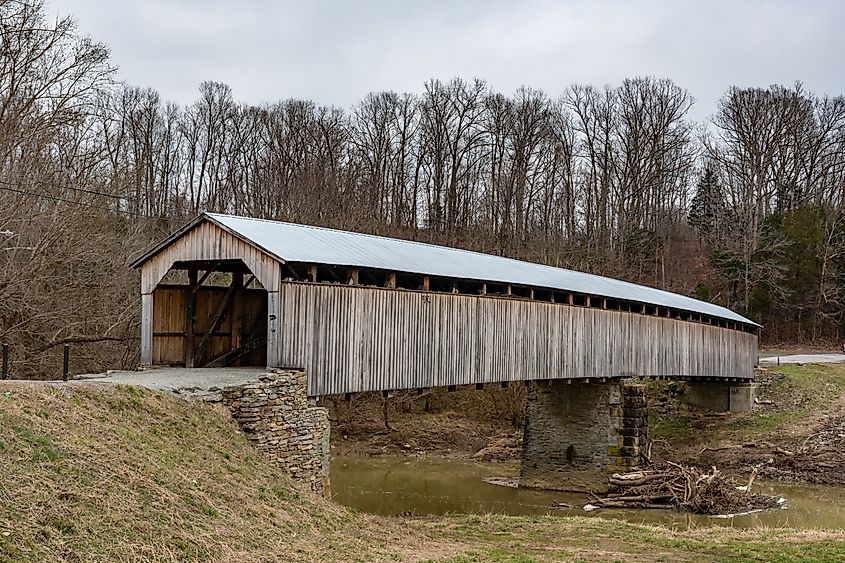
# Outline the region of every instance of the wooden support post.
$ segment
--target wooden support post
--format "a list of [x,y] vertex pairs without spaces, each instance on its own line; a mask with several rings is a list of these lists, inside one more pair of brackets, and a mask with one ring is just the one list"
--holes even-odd
[[567,297],[568,303],[570,305],[574,305],[574,294],[570,293],[569,293]]
[[554,291],[551,291],[550,294],[550,301],[551,303],[555,303],[556,302],[555,295]]
[[317,282],[318,269],[317,265],[311,265],[308,267],[308,271],[309,281],[312,282]]
[[487,284],[482,282],[479,293],[481,295],[486,295],[487,293]]
[[211,339],[213,333],[218,327],[225,316],[229,304],[236,290],[235,280],[233,280],[223,299],[219,305],[193,357],[193,365],[199,364],[202,357]]
[[603,309],[607,309],[607,300],[606,298],[602,298],[601,304],[601,308]]
[[243,273],[232,273],[232,283],[234,290],[230,305],[231,330],[230,343],[230,351],[239,350],[243,345],[243,300],[242,298],[244,286],[243,281]]
[[511,296],[512,294],[512,289],[511,285],[507,285],[506,290],[506,295]]
[[385,286],[387,288],[396,288],[396,280],[397,274],[394,272],[389,272],[386,277]]
[[348,285],[359,285],[359,270],[356,268],[349,270],[349,274]]
[[66,342],[63,346],[63,373],[62,380],[67,382],[69,375],[69,354],[70,344]]
[[586,295],[585,298],[585,305],[586,307],[590,307],[591,305],[591,299],[589,295]]
[[195,361],[194,348],[195,332],[196,300],[196,288],[198,288],[197,269],[193,268],[188,271],[189,285],[186,291],[186,302],[185,333],[186,336],[184,348],[185,356],[185,368],[193,368]]
[[429,291],[430,289],[430,280],[429,276],[423,276],[422,281],[421,289],[425,291]]
[[535,298],[535,293],[533,288],[530,288],[529,291],[529,299],[534,300]]

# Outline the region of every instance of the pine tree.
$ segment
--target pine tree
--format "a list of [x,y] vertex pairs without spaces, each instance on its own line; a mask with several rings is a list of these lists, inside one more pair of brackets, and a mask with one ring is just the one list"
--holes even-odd
[[688,219],[689,224],[703,236],[714,237],[717,233],[720,222],[723,218],[724,202],[721,189],[712,167],[707,166],[699,181],[696,194],[691,203]]

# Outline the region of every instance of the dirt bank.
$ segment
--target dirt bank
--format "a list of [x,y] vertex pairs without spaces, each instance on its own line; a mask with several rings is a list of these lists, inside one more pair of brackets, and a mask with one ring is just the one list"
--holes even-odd
[[653,389],[651,401],[651,437],[654,441],[655,456],[705,467],[715,466],[740,473],[747,473],[758,467],[760,477],[784,481],[839,485],[845,484],[845,365],[794,364],[761,369],[757,374],[760,402],[751,413],[711,413],[686,407],[678,399],[678,385],[662,384]]
[[[380,394],[362,394],[349,401],[336,397],[326,401],[332,422],[332,452],[337,455],[394,456],[437,457],[486,461],[510,461],[518,459],[521,452],[524,387],[520,384],[503,389],[497,386],[489,386],[483,390],[477,390],[473,387],[460,387],[452,393],[440,388],[422,396],[415,392],[398,392],[388,400]],[[385,402],[388,410],[387,424],[384,413]]]

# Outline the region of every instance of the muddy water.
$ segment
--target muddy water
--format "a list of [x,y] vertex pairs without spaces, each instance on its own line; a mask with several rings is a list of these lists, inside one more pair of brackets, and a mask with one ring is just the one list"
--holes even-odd
[[368,458],[337,456],[332,461],[332,494],[335,501],[360,511],[388,515],[402,514],[495,513],[517,515],[546,514],[598,516],[621,519],[637,523],[652,523],[681,528],[708,526],[756,527],[761,526],[787,526],[801,528],[845,528],[845,487],[834,487],[764,483],[755,486],[758,491],[787,498],[787,509],[723,519],[661,510],[601,510],[586,512],[579,508],[551,509],[552,504],[563,502],[580,508],[586,501],[584,495],[514,488],[485,482],[486,477],[515,477],[518,470],[515,465],[481,464],[461,461],[396,458]]

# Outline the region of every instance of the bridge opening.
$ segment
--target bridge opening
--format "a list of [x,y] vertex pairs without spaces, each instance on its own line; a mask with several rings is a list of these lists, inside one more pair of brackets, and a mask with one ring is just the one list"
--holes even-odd
[[188,367],[262,367],[266,365],[267,343],[268,294],[266,290],[241,260],[225,260],[215,262],[193,261],[177,262],[152,293],[152,364]]

